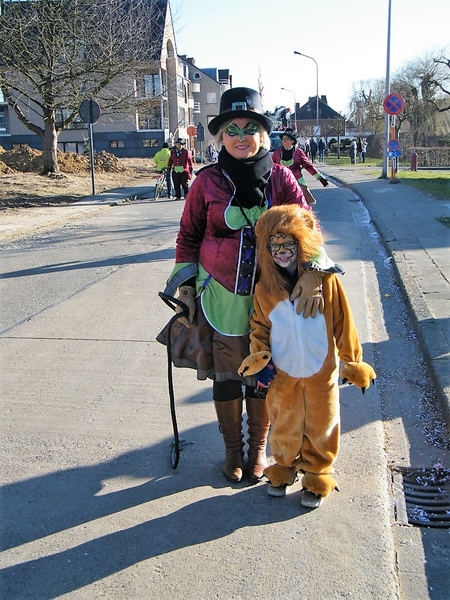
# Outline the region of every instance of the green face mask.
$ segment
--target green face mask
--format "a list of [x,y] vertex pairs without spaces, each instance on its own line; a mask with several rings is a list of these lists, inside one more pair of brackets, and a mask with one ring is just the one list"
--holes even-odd
[[239,128],[236,124],[232,123],[225,128],[224,132],[230,137],[238,136],[241,141],[246,135],[252,136],[259,132],[259,129],[257,124],[253,122],[248,122],[243,129]]

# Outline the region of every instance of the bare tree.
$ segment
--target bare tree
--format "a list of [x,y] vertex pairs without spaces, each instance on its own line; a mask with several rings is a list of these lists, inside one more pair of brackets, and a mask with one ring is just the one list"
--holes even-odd
[[435,63],[441,67],[438,72],[439,76],[432,79],[432,82],[437,89],[441,92],[442,98],[444,98],[444,103],[439,102],[439,103],[432,101],[439,112],[444,112],[450,110],[450,59],[443,56],[442,57],[433,59]]
[[350,112],[349,119],[354,123],[357,130],[361,132],[364,131],[370,131],[375,134],[381,132],[383,128],[384,116],[382,105],[385,95],[385,84],[383,79],[371,79],[373,80],[360,81],[358,87],[354,87],[350,103]]
[[104,111],[125,111],[132,107],[136,110],[137,93],[135,75],[138,68],[151,67],[155,58],[155,42],[162,27],[158,0],[43,0],[3,0],[1,5],[0,26],[0,86],[6,101],[24,125],[41,138],[43,146],[44,173],[58,172],[57,143],[59,133],[76,120],[81,102],[92,97],[98,100]]
[[405,100],[405,107],[402,113],[398,117],[398,131],[404,122],[408,124],[412,138],[412,145],[425,144],[428,137],[436,132],[436,121],[435,116],[438,109],[437,105],[439,88],[436,81],[442,81],[439,65],[431,58],[427,57],[407,62],[394,76],[392,86],[395,91],[401,94]]

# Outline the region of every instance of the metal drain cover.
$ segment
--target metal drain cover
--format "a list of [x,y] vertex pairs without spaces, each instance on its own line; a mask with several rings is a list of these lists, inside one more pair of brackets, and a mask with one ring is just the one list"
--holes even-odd
[[405,468],[393,472],[393,483],[395,498],[395,505],[396,519],[399,524],[438,528],[450,528],[450,471],[442,468],[421,469]]

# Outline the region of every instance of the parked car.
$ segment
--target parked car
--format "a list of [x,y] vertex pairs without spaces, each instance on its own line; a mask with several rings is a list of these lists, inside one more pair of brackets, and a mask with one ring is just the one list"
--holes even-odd
[[278,131],[274,131],[269,135],[271,143],[270,152],[274,152],[274,151],[282,146],[280,134],[282,132]]

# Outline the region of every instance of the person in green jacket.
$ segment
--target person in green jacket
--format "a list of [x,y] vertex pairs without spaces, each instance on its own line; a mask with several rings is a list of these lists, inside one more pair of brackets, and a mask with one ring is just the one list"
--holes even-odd
[[168,170],[168,164],[170,157],[170,153],[169,146],[167,142],[165,142],[162,147],[154,156],[154,161],[156,165],[158,173],[165,171],[166,175],[167,188],[168,192],[168,198],[172,197],[171,196],[171,183],[170,170]]

